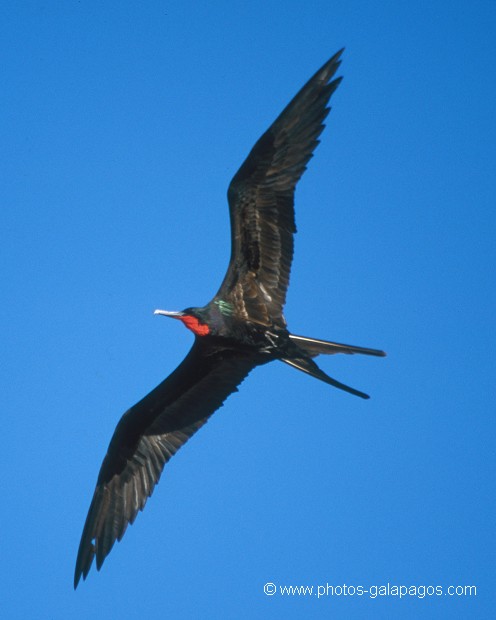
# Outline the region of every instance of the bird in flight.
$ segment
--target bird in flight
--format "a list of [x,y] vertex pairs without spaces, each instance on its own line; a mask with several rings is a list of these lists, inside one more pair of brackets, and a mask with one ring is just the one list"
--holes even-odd
[[115,543],[122,539],[128,524],[132,524],[158,482],[164,466],[183,444],[198,431],[239,385],[253,368],[274,360],[279,360],[328,384],[363,398],[367,395],[328,376],[313,360],[320,354],[355,353],[384,357],[383,351],[295,335],[288,331],[283,312],[289,280],[295,234],[294,199],[295,186],[302,175],[318,143],[329,110],[328,103],[342,78],[333,78],[340,64],[341,50],[325,63],[305,85],[256,143],[229,185],[228,194],[231,228],[231,257],[225,277],[215,297],[205,307],[190,307],[182,311],[155,310],[155,313],[179,320],[195,335],[193,346],[183,361],[171,375],[123,415],[116,428],[103,461],[83,531],[76,562],[74,588],[87,575],[95,558],[98,571]]

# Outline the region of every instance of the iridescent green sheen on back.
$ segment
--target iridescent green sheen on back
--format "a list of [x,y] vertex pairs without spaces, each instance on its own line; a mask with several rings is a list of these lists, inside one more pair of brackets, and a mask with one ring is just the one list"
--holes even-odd
[[234,312],[234,306],[230,303],[219,299],[214,301],[215,304],[219,309],[222,315],[228,316],[232,316]]

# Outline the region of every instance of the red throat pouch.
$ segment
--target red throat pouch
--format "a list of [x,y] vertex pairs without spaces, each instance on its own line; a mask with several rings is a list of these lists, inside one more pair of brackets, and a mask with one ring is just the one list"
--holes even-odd
[[199,320],[195,317],[191,316],[183,316],[179,317],[186,327],[192,331],[195,335],[202,336],[208,335],[210,332],[208,325],[201,324]]

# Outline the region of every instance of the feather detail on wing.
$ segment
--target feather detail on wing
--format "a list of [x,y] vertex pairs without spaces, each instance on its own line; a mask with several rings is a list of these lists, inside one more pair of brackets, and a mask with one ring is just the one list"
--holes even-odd
[[81,575],[85,580],[95,556],[98,571],[111,550],[116,540],[120,541],[129,523],[133,523],[139,511],[143,509],[161,475],[163,467],[176,452],[207,420],[222,404],[229,394],[237,391],[237,387],[256,364],[253,357],[233,351],[212,351],[205,347],[201,339],[197,339],[184,361],[173,373],[148,395],[123,415],[114,433],[100,471],[96,487],[83,531],[76,563],[74,586],[78,585]]
[[331,80],[340,65],[341,50],[334,56],[311,78],[257,142],[231,182],[228,191],[231,225],[231,257],[229,267],[217,297],[234,304],[241,317],[266,325],[274,323],[285,327],[283,312],[293,254],[293,236],[296,231],[294,212],[294,195],[295,187],[312,155],[324,126],[324,121],[329,111],[328,102],[342,78]]

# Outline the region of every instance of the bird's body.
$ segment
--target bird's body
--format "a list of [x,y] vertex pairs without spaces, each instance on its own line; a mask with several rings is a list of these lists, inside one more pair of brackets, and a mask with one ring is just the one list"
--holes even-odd
[[274,360],[280,360],[329,384],[364,398],[368,396],[331,378],[318,367],[313,358],[320,354],[349,353],[384,355],[381,351],[298,336],[288,332],[283,313],[293,252],[293,236],[296,231],[294,216],[294,190],[316,146],[329,110],[327,103],[342,78],[331,80],[340,63],[340,51],[312,77],[258,141],[232,180],[228,192],[231,222],[231,257],[226,275],[216,296],[203,308],[188,308],[182,312],[155,311],[182,321],[195,335],[195,341],[188,355],[173,373],[143,399],[126,412],[118,423],[99,473],[96,488],[83,531],[77,559],[74,583],[76,587],[81,577],[86,578],[94,558],[99,569],[116,540],[120,540],[150,496],[166,462],[208,419],[254,368]]

